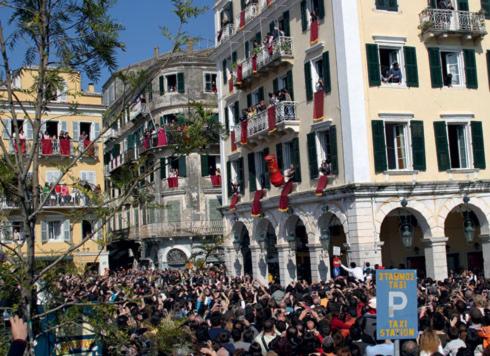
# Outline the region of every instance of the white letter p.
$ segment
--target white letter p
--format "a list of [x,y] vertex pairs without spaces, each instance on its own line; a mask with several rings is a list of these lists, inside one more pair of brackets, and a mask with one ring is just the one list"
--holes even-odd
[[[389,306],[389,317],[392,318],[394,317],[395,310],[401,310],[405,309],[408,303],[408,301],[405,293],[397,291],[392,291],[394,292],[389,292],[388,298],[390,299],[388,300]],[[395,303],[395,299],[401,299],[401,303]]]

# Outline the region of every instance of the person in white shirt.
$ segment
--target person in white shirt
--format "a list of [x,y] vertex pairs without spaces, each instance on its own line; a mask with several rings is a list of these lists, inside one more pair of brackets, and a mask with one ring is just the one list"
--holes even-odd
[[466,344],[465,343],[460,337],[459,329],[455,327],[451,327],[448,332],[448,333],[450,340],[446,345],[443,350],[444,351],[444,355],[449,356],[456,356],[460,348],[466,348]]
[[361,267],[357,267],[356,263],[355,262],[351,262],[350,265],[351,268],[349,268],[345,266],[342,264],[341,266],[344,270],[348,272],[350,277],[352,277],[359,281],[364,281],[365,279],[363,270]]

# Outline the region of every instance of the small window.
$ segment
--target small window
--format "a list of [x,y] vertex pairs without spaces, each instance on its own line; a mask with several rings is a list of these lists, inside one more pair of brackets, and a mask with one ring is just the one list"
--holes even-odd
[[172,75],[168,75],[164,78],[166,78],[167,92],[171,93],[176,92],[177,92],[177,75],[175,74],[170,74]]
[[59,171],[46,171],[46,182],[50,184],[52,184],[56,183],[61,176],[61,172]]
[[330,137],[328,129],[323,131],[319,131],[317,134],[318,141],[318,162],[320,166],[324,161],[327,163],[331,162],[330,141]]
[[48,234],[48,240],[51,241],[62,241],[63,239],[63,222],[61,221],[49,221],[47,222]]
[[205,80],[204,91],[208,93],[216,93],[217,91],[216,81],[217,75],[214,73],[205,73],[204,76]]
[[462,79],[463,75],[462,70],[462,60],[461,53],[457,51],[441,51],[441,60],[443,79],[444,86],[450,87],[463,85],[463,81]]
[[470,157],[469,156],[470,152],[468,135],[469,125],[465,124],[454,124],[448,123],[447,127],[448,135],[449,153],[450,157],[451,169],[460,169],[469,168]]
[[386,148],[387,154],[388,170],[404,170],[409,168],[409,152],[408,129],[408,125],[405,123],[385,123]]
[[221,205],[220,201],[216,198],[210,198],[208,202],[208,212],[209,220],[212,221],[221,221],[222,219],[222,215],[220,211],[218,210]]
[[282,144],[283,152],[283,160],[284,166],[281,168],[283,168],[283,172],[285,175],[286,171],[287,170],[288,170],[293,162],[292,159],[292,143],[290,142],[286,143],[284,143]]
[[91,127],[92,123],[88,122],[80,122],[80,132],[81,136],[87,135],[85,136],[87,137],[91,137]]
[[96,185],[96,172],[94,171],[81,171],[80,174],[80,178],[81,180],[93,185]]
[[401,61],[401,48],[397,47],[381,47],[380,45],[379,49],[380,67],[381,75],[383,83],[390,84],[403,84],[403,79],[402,66],[400,65]]
[[377,10],[392,11],[398,11],[398,1],[396,0],[375,0],[376,4],[376,8]]
[[50,137],[58,137],[58,122],[52,121],[48,121],[50,122],[46,122],[46,130],[45,130],[49,136]]
[[220,157],[215,155],[209,155],[208,158],[209,172],[210,176],[212,176],[216,175],[217,171],[217,170],[221,170],[220,163]]

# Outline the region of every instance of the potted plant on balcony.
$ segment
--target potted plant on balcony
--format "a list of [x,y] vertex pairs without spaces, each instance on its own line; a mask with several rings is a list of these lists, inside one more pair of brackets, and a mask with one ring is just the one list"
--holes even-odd
[[433,28],[434,24],[433,21],[429,20],[425,20],[417,27],[422,31],[420,32],[425,32],[430,29]]

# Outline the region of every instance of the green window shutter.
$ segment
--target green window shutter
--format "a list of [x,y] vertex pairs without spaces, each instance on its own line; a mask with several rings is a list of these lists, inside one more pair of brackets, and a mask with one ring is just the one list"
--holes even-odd
[[273,92],[276,93],[279,91],[278,79],[276,77],[273,81]]
[[240,5],[241,3],[241,10],[244,10],[246,6],[246,0],[241,0]]
[[165,90],[164,87],[164,76],[160,76],[159,79],[159,91],[160,95],[164,95]]
[[182,157],[179,157],[178,165],[179,169],[179,176],[181,177],[185,177],[187,176],[186,157],[184,156],[180,156]]
[[245,57],[248,59],[250,55],[250,45],[249,41],[246,41],[245,44]]
[[286,88],[288,91],[293,101],[294,99],[294,89],[293,78],[293,74],[291,70],[287,72],[286,77]]
[[182,72],[177,74],[177,80],[178,92],[181,93],[185,93],[185,89],[184,72],[183,74]]
[[247,99],[247,108],[250,108],[252,105],[252,94],[247,94],[246,101]]
[[224,108],[225,114],[225,127],[226,133],[229,133],[230,131],[229,114],[229,110],[228,107],[226,107]]
[[312,82],[311,71],[311,63],[307,61],[304,65],[305,83],[306,93],[306,97],[308,101],[311,101],[313,98]]
[[226,162],[226,166],[227,184],[228,196],[229,198],[232,194],[232,187],[231,166],[231,162],[229,161]]
[[430,3],[429,1],[430,8],[436,9],[437,7],[437,0],[430,0]]
[[404,54],[406,74],[406,82],[408,87],[419,87],[418,69],[417,64],[416,51],[415,47],[407,47],[407,45],[404,49]]
[[275,27],[275,23],[272,21],[271,23],[270,21],[269,28],[269,33],[272,35],[274,31]]
[[381,79],[379,61],[379,56],[378,45],[374,44],[366,44],[367,60],[368,70],[369,86],[381,86]]
[[386,147],[385,141],[384,124],[383,120],[373,120],[372,124],[373,146],[374,152],[375,173],[381,173],[387,170]]
[[[487,68],[488,83],[490,87],[490,50],[487,50],[486,54]],[[489,0],[489,4],[490,2],[490,0]]]
[[330,127],[329,132],[329,149],[330,159],[332,170],[332,174],[334,175],[338,175],[339,171],[338,164],[338,156],[337,143],[336,126],[334,125]]
[[442,121],[435,121],[434,124],[434,129],[435,139],[437,154],[438,167],[439,171],[445,171],[450,169],[450,162],[449,155],[448,140],[446,126],[446,122]]
[[482,10],[484,10],[486,19],[490,19],[490,0],[481,0],[481,6]]
[[472,144],[473,150],[474,168],[482,169],[486,169],[485,153],[484,146],[484,140],[482,126],[482,122],[478,121],[472,121],[471,124]]
[[318,14],[317,14],[319,19],[324,19],[325,15],[325,11],[324,0],[318,0]]
[[241,157],[237,160],[238,166],[238,177],[240,188],[240,194],[243,195],[245,194],[245,186],[244,165],[244,161],[243,157]]
[[239,123],[240,118],[240,114],[239,101],[236,101],[234,104],[234,123],[235,125]]
[[325,93],[330,93],[331,91],[331,78],[330,69],[329,52],[327,51],[325,52],[324,52],[322,57],[323,67],[323,79],[324,83]]
[[48,224],[46,221],[42,221],[41,224],[41,239],[43,244],[48,242]]
[[469,11],[469,9],[468,0],[458,0],[457,2],[458,6],[458,10],[461,11]]
[[310,179],[314,179],[318,177],[319,173],[317,154],[316,143],[316,134],[317,133],[314,132],[307,134],[307,145],[308,153],[309,165],[309,169]]
[[262,41],[262,37],[261,32],[257,32],[255,36],[255,39],[260,45]]
[[225,58],[222,63],[222,70],[223,84],[227,84],[227,62]]
[[396,0],[388,0],[388,6],[387,10],[392,11],[398,11],[398,1]]
[[238,52],[234,51],[232,53],[232,64],[236,64],[237,62],[237,53]]
[[271,187],[270,179],[268,170],[267,165],[265,159],[266,156],[269,155],[269,148],[264,148],[264,149],[262,152],[262,170],[264,173],[264,181],[265,189],[270,189]]
[[200,156],[201,160],[201,175],[202,177],[206,177],[210,175],[209,168],[209,156],[207,155],[202,155]]
[[307,5],[306,0],[302,0],[300,4],[301,12],[301,27],[303,32],[305,32],[307,30],[308,26],[307,9]]
[[441,63],[440,52],[439,48],[428,48],[429,60],[431,79],[432,88],[442,88],[443,84],[442,73],[442,68]]
[[413,170],[423,171],[426,171],[425,142],[423,121],[414,121],[416,120],[410,122],[411,137],[412,143]]
[[65,219],[63,222],[63,231],[64,241],[68,243],[71,243],[72,238],[71,237],[71,226],[70,221],[69,219]]
[[283,147],[282,143],[278,143],[280,144],[276,144],[276,152],[277,162],[278,166],[281,171],[285,169],[283,159],[283,152],[282,147]]
[[292,150],[291,155],[292,163],[294,164],[295,170],[295,174],[293,180],[296,182],[301,182],[301,170],[300,153],[299,140],[297,137],[292,140],[291,145]]
[[255,157],[255,153],[249,153],[248,156],[248,168],[249,178],[248,176],[249,181],[249,185],[250,193],[257,191],[256,176]]
[[283,14],[283,31],[285,35],[289,37],[290,35],[290,15],[289,11],[285,11]]
[[466,83],[466,87],[472,89],[478,89],[477,71],[475,53],[475,49],[464,49],[463,51],[464,55],[465,67]]
[[165,179],[166,177],[166,159],[167,158],[163,157],[161,158],[160,159],[160,179]]

